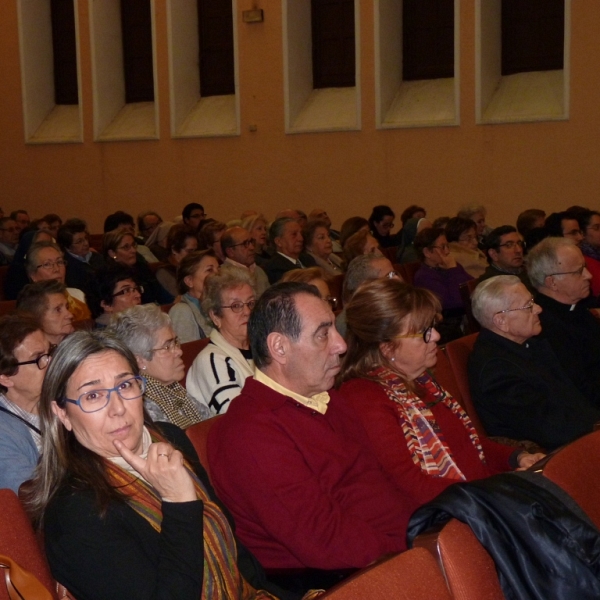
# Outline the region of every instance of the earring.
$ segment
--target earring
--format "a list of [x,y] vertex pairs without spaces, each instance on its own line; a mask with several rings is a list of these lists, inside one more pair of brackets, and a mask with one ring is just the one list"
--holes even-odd
[[392,357],[391,360],[393,363],[395,361],[395,357]]
[[145,364],[143,367],[142,365],[142,370],[145,371],[147,367],[146,366]]

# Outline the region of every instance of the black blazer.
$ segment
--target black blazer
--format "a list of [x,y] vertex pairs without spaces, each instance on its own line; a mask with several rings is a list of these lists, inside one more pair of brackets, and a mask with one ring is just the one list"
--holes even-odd
[[[271,259],[264,264],[263,268],[265,271],[271,284],[277,283],[281,278],[285,272],[299,268],[287,258],[277,252],[276,252]],[[305,268],[317,266],[316,262],[313,257],[305,253],[301,253],[299,260]]]

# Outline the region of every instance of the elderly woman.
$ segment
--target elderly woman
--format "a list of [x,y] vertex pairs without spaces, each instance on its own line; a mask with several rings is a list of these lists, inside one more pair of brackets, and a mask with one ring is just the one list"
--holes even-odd
[[179,294],[177,284],[177,270],[182,259],[192,252],[196,251],[198,247],[198,241],[196,236],[192,229],[182,225],[175,225],[171,229],[167,238],[166,247],[167,253],[166,264],[158,269],[156,273],[156,277],[159,282],[174,298]]
[[395,279],[381,279],[364,284],[355,294],[346,308],[348,350],[338,377],[344,397],[352,404],[365,428],[381,465],[399,491],[421,504],[428,502],[452,483],[478,479],[516,467],[527,468],[541,457],[495,443],[478,435],[469,417],[449,393],[440,387],[428,370],[436,364],[438,333],[435,326],[441,303],[431,292],[411,286]]
[[205,250],[191,253],[182,260],[177,271],[177,284],[180,295],[179,299],[169,311],[169,315],[172,321],[174,330],[182,343],[193,341],[206,338],[212,330],[212,326],[201,307],[206,278],[219,272],[219,264],[213,250]]
[[480,277],[489,266],[486,256],[478,247],[477,224],[472,220],[459,217],[454,217],[449,219],[444,229],[449,246],[450,254],[454,257],[455,261],[463,267],[468,274],[475,278]]
[[246,217],[242,221],[241,226],[249,232],[251,237],[255,243],[255,260],[260,267],[272,257],[267,251],[268,239],[268,225],[266,217],[261,214],[257,214]]
[[347,239],[343,246],[343,255],[346,268],[355,257],[365,254],[374,254],[379,256],[383,256],[378,243],[377,239],[373,237],[369,231],[361,229]]
[[172,295],[160,285],[145,259],[137,251],[137,243],[132,233],[126,228],[120,228],[104,234],[103,245],[103,251],[108,264],[118,263],[131,269],[135,278],[144,289],[142,296],[142,303],[171,304],[174,299]]
[[329,228],[326,222],[318,220],[313,220],[308,222],[303,232],[306,251],[315,259],[317,266],[321,267],[328,275],[332,276],[337,275],[342,273],[342,261],[338,256],[333,253],[333,244],[329,232]]
[[98,271],[98,299],[99,305],[97,309],[98,315],[95,320],[95,324],[96,328],[104,328],[109,324],[113,315],[119,313],[128,308],[141,304],[141,296],[143,292],[143,287],[138,285],[134,278],[131,270],[126,267],[117,264],[105,268]]
[[144,396],[144,406],[154,421],[164,421],[172,423],[184,429],[209,417],[209,412],[205,406],[190,396],[179,382],[184,376],[184,367],[180,343],[173,330],[170,319],[157,305],[134,306],[120,313],[113,319],[108,329],[123,341],[135,355],[137,363],[146,381],[146,390]]
[[224,263],[225,257],[220,243],[220,239],[227,228],[226,224],[222,222],[211,220],[201,227],[198,232],[198,247],[201,249],[205,249],[212,250],[215,254],[220,264]]
[[457,214],[458,217],[471,220],[476,223],[478,241],[481,245],[486,235],[490,233],[492,229],[486,225],[487,209],[483,205],[473,204],[462,206]]
[[204,312],[209,315],[214,327],[210,334],[210,342],[195,359],[187,375],[186,386],[189,392],[208,407],[213,415],[226,412],[232,399],[239,395],[246,379],[254,374],[254,367],[249,346],[247,327],[249,317],[255,302],[254,282],[250,274],[242,269],[231,267],[222,267],[220,274],[211,276],[207,281],[202,306]]
[[311,267],[304,269],[294,269],[285,273],[280,281],[285,282],[295,282],[306,283],[315,286],[318,290],[322,298],[328,302],[334,311],[337,307],[337,298],[331,296],[331,292],[328,284],[326,275],[321,267]]
[[[43,437],[42,458],[26,501],[34,522],[43,529],[47,555],[53,576],[67,587],[75,597],[90,599],[122,598],[135,599],[176,597],[180,600],[207,598],[239,598],[245,600],[274,598],[264,588],[269,586],[258,563],[236,540],[230,523],[212,489],[207,476],[185,434],[171,424],[154,425],[144,422],[143,399],[145,384],[134,356],[123,342],[104,332],[77,332],[69,343],[59,346],[44,381],[40,409]],[[278,597],[289,598],[293,596],[272,588]]]

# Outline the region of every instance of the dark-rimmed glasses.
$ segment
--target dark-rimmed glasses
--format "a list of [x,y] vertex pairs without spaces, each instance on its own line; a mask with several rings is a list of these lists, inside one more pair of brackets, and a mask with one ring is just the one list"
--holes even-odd
[[109,404],[111,393],[115,391],[122,400],[134,400],[143,396],[146,388],[146,382],[144,378],[140,376],[134,376],[120,383],[113,388],[96,389],[85,392],[76,400],[65,398],[63,399],[67,402],[78,405],[81,410],[86,413],[91,413],[99,411],[103,409]]
[[494,314],[500,314],[512,312],[517,311],[528,310],[532,311],[535,304],[535,299],[532,297],[528,303],[524,306],[517,308],[501,310],[502,311],[498,311]]
[[561,272],[553,273],[546,275],[546,277],[564,275],[574,275],[581,276],[586,268],[585,264],[578,269],[573,271],[567,272]]
[[241,313],[245,305],[252,311],[256,303],[255,299],[251,300],[246,302],[237,301],[228,306],[224,306],[221,308],[226,308],[230,309],[235,313]]
[[229,246],[230,248],[240,246],[242,246],[247,249],[248,248],[255,245],[255,243],[254,239],[250,238],[246,240],[237,244],[232,244],[234,245]]
[[17,366],[20,366],[32,364],[36,364],[39,370],[44,370],[48,365],[52,356],[52,352],[42,354],[37,358],[32,360],[19,362],[18,361]]
[[432,333],[436,325],[435,320],[431,325],[424,329],[422,332],[414,334],[407,334],[395,336],[400,339],[405,338],[422,338],[425,343],[429,343],[431,341]]
[[139,292],[140,294],[144,294],[144,290],[143,286],[136,286],[132,287],[126,287],[117,292],[112,295],[113,298],[118,296],[122,296],[129,295],[135,292]]
[[512,249],[516,246],[519,246],[523,250],[525,246],[525,242],[523,240],[519,240],[517,241],[509,241],[504,243],[498,244],[498,247],[504,247],[508,249]]

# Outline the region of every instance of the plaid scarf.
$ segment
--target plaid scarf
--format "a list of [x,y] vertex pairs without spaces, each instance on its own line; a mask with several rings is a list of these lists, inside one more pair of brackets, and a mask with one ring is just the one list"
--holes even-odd
[[479,454],[479,459],[485,464],[485,458],[478,435],[466,413],[450,394],[441,388],[427,371],[414,381],[424,393],[426,401],[407,388],[405,383],[398,374],[384,367],[380,367],[370,372],[369,376],[378,381],[383,387],[389,399],[397,405],[398,414],[407,445],[413,461],[425,473],[431,476],[464,481],[465,477],[455,462],[444,436],[429,407],[440,402],[447,406],[459,419],[467,431],[471,442]]

